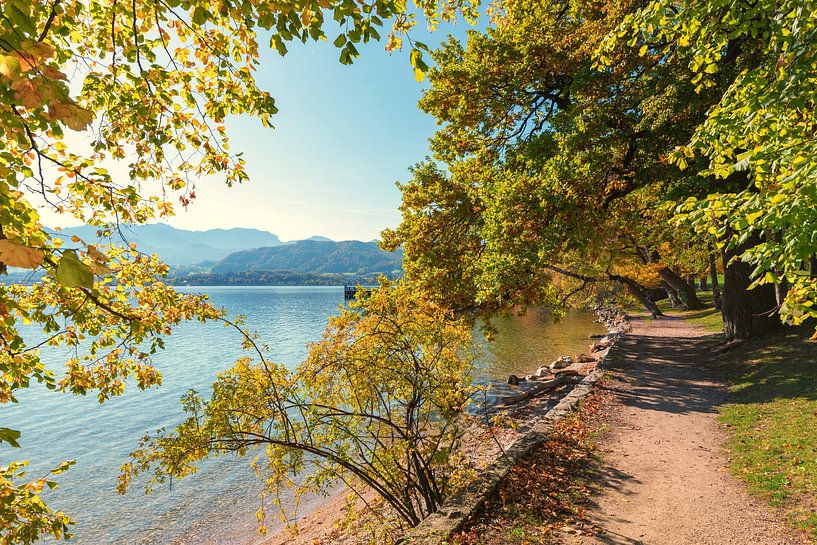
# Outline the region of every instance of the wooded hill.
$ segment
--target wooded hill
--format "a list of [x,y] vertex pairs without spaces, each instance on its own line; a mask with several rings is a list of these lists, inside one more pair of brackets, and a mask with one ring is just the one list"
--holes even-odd
[[253,271],[288,271],[319,274],[328,273],[341,274],[345,273],[366,274],[392,274],[401,271],[402,253],[399,249],[394,252],[384,252],[376,242],[305,240],[282,246],[258,248],[233,253],[218,262],[210,268],[211,272],[220,274]]

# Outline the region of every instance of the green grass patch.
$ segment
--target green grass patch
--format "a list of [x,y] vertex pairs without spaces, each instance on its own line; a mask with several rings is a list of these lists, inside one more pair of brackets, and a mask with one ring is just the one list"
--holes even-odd
[[730,403],[721,406],[719,420],[730,430],[730,438],[725,445],[729,452],[731,471],[746,483],[750,492],[766,499],[773,505],[783,508],[789,521],[817,541],[817,343],[806,341],[809,330],[799,329],[788,333],[747,343],[724,355],[719,366],[733,393]]
[[661,311],[668,315],[675,316],[682,316],[687,319],[690,323],[700,326],[713,333],[719,333],[723,332],[723,321],[721,311],[714,308],[713,296],[711,291],[699,291],[697,294],[702,303],[706,306],[704,309],[685,311],[674,309],[672,308],[668,299],[661,300],[657,304]]

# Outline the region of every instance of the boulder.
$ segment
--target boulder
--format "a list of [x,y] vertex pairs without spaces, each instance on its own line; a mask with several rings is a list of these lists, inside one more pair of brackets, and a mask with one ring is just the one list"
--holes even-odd
[[594,344],[589,350],[591,354],[604,350],[608,349],[610,347],[610,343],[597,343],[599,344]]
[[541,366],[543,367],[538,368],[535,374],[539,377],[549,376],[551,374],[551,370],[550,367],[546,366]]
[[525,381],[527,379],[523,377],[517,377],[516,375],[512,374],[510,375],[509,376],[508,381],[507,381],[509,385],[517,385],[521,382]]
[[575,361],[579,363],[591,363],[596,362],[596,359],[586,354],[577,354]]
[[573,362],[572,358],[568,356],[562,356],[550,364],[548,367],[550,370],[561,369],[565,368],[570,366]]

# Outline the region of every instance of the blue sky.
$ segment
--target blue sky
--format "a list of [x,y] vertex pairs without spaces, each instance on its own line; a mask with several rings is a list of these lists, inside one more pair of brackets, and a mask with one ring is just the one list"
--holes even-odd
[[[383,228],[398,224],[400,195],[394,182],[408,178],[407,168],[428,154],[428,139],[437,127],[434,120],[416,107],[424,84],[416,82],[408,60],[408,50],[389,54],[384,49],[384,42],[371,43],[360,48],[362,56],[350,67],[337,62],[339,52],[332,44],[328,42],[293,44],[285,58],[266,50],[258,77],[261,85],[275,97],[279,111],[270,130],[251,118],[232,118],[227,124],[234,151],[243,151],[251,181],[239,187],[228,188],[218,179],[200,181],[196,201],[186,212],[182,207],[169,223],[180,228],[253,227],[271,231],[286,240],[322,235],[336,240],[376,238]],[[430,36],[423,30],[415,37],[430,45],[440,42],[449,32],[462,37],[469,26],[462,22],[443,27]]]

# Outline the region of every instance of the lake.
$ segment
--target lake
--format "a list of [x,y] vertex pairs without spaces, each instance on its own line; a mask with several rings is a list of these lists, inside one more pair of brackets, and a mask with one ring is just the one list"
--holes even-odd
[[[192,323],[180,326],[167,341],[166,349],[154,358],[163,375],[163,386],[142,393],[131,387],[123,396],[99,405],[95,396],[81,397],[56,394],[37,386],[20,395],[21,404],[0,406],[3,425],[21,430],[23,451],[0,445],[0,466],[21,455],[30,460],[32,477],[68,458],[76,459],[78,464],[59,477],[60,488],[43,496],[52,507],[63,510],[79,521],[72,542],[78,545],[126,544],[249,545],[263,541],[256,531],[259,487],[247,459],[226,458],[205,462],[198,474],[146,496],[137,485],[124,497],[116,493],[118,469],[145,433],[164,426],[171,427],[183,418],[178,400],[190,387],[206,393],[218,372],[230,366],[241,353],[237,334],[221,325]],[[186,287],[179,290],[208,293],[214,304],[246,317],[246,327],[259,332],[271,349],[271,359],[293,367],[306,356],[306,343],[319,339],[327,319],[343,302],[343,287]],[[574,355],[588,348],[588,335],[603,332],[590,313],[571,312],[557,325],[548,314],[532,310],[526,316],[501,319],[496,322],[499,332],[495,341],[484,348],[478,371],[480,380],[504,383],[510,373],[524,375],[564,354]],[[56,352],[52,357],[56,367],[60,360]],[[476,342],[485,343],[478,334]]]

